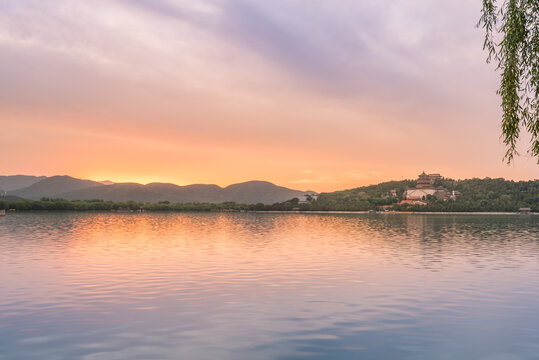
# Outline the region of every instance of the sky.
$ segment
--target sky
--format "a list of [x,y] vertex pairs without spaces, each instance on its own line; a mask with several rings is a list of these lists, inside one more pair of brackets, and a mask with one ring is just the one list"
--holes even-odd
[[420,172],[439,173],[450,178],[497,177],[520,180],[539,179],[539,164],[526,154],[529,138],[523,137],[519,147],[521,154],[509,167],[503,160],[505,148],[500,138],[501,111],[496,91],[500,77],[493,64],[486,64],[482,29],[476,27],[480,14],[481,0],[340,0],[332,1],[310,0],[91,0],[0,0],[0,140],[4,148],[0,174],[69,175],[85,179],[140,182],[213,183],[223,186],[249,180],[267,180],[280,185],[303,190],[332,191],[393,180],[416,178]]

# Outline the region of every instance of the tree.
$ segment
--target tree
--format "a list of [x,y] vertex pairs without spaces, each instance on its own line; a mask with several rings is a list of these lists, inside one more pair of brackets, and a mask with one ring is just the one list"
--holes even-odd
[[502,122],[502,136],[504,143],[508,147],[505,158],[509,164],[517,154],[516,145],[522,127],[532,136],[529,153],[539,161],[539,0],[483,0],[482,15],[479,22],[486,31],[484,47],[488,52],[487,62],[494,60],[497,64],[497,69],[501,71],[501,77],[500,86],[497,92],[501,98],[501,105],[503,113]]

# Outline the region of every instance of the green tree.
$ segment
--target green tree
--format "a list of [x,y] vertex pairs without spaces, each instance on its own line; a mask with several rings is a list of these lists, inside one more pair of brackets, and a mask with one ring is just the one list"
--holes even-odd
[[501,79],[498,93],[501,98],[501,105],[503,113],[502,124],[502,138],[508,148],[505,157],[509,164],[516,153],[516,144],[522,128],[532,136],[529,153],[539,161],[539,0],[483,0],[482,14],[479,23],[486,31],[484,47],[489,53],[487,62],[493,61],[497,62],[497,69],[501,71]]

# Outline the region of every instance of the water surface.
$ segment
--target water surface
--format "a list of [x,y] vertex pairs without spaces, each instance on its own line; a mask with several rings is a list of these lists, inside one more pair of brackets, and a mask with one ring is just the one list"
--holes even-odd
[[472,359],[507,360],[539,358],[539,216],[395,215],[209,214],[137,214],[19,213],[0,218],[0,359],[385,359]]

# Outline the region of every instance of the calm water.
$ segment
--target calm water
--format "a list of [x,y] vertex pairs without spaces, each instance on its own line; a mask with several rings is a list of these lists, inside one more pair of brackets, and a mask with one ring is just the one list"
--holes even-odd
[[494,360],[539,359],[539,217],[512,216],[228,214],[9,214],[0,220],[0,359],[405,359],[471,359]]

